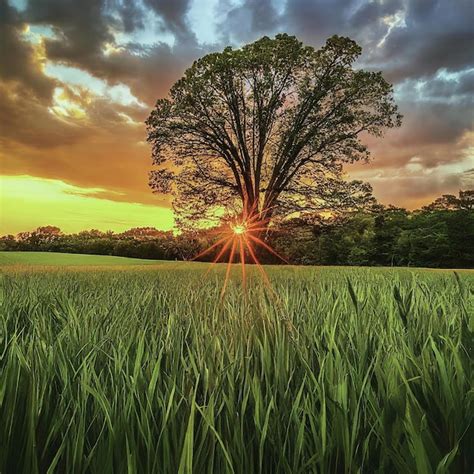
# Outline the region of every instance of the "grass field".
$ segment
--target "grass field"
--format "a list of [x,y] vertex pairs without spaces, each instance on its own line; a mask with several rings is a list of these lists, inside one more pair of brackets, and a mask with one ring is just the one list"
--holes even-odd
[[155,265],[169,262],[153,260],[129,258],[125,257],[79,254],[58,253],[48,252],[0,252],[0,266],[11,265],[25,265],[80,266],[92,266],[143,265]]
[[0,472],[194,473],[458,473],[472,472],[474,400],[473,376],[474,272],[347,268],[283,267],[267,268],[274,293],[263,284],[256,271],[251,272],[247,293],[241,287],[237,268],[222,302],[219,297],[224,271],[221,267],[205,276],[206,264],[172,263],[168,265],[104,269],[96,267],[64,268],[9,265],[2,268],[0,335]]

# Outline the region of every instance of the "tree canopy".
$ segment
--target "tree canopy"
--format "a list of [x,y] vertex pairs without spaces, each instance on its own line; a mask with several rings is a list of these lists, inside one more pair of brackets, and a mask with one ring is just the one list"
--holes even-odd
[[147,121],[148,139],[152,146],[152,159],[157,168],[150,172],[150,185],[155,192],[173,194],[175,211],[180,219],[195,221],[215,219],[223,209],[247,216],[257,214],[266,219],[276,215],[284,216],[296,212],[331,210],[353,207],[371,197],[371,186],[359,181],[344,182],[342,164],[369,158],[369,151],[360,139],[362,133],[381,135],[384,129],[400,125],[401,119],[394,102],[392,86],[379,73],[353,69],[353,64],[361,53],[361,48],[349,38],[332,36],[320,50],[305,45],[292,36],[281,34],[272,39],[265,37],[239,49],[226,48],[223,52],[210,54],[196,61],[173,86],[168,97],[158,100]]

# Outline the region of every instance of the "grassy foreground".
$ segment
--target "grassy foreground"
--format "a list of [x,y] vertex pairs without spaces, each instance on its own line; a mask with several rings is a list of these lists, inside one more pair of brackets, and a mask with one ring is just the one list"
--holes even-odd
[[222,303],[219,299],[223,269],[204,277],[204,265],[175,264],[159,268],[145,267],[117,271],[94,269],[55,269],[4,267],[0,291],[0,472],[187,473],[251,473],[255,472],[314,473],[422,473],[471,472],[474,465],[472,456],[474,404],[473,373],[474,273],[369,269],[268,268],[275,297],[254,273],[244,295],[236,270]]

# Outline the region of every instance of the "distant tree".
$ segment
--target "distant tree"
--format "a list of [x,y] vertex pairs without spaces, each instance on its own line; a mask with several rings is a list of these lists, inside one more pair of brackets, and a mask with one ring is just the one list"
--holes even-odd
[[58,240],[63,234],[59,227],[53,226],[43,226],[37,228],[32,234],[37,238],[40,244],[50,244]]
[[138,240],[147,240],[159,238],[166,238],[171,236],[173,232],[165,232],[157,229],[153,227],[137,227],[128,230],[119,235],[122,238],[132,238]]
[[396,251],[396,244],[403,230],[407,228],[409,224],[409,212],[404,209],[391,206],[385,207],[381,205],[373,215],[374,221],[374,233],[372,245],[372,263],[377,265],[392,266],[398,263],[399,256]]
[[[316,229],[319,224],[319,219],[312,219],[299,217],[286,220],[273,228],[269,238],[271,246],[281,255],[285,257],[288,261],[300,264],[321,264],[320,256],[319,241],[316,233]],[[279,260],[275,263],[281,263]]]
[[49,250],[51,246],[57,243],[63,235],[59,227],[54,226],[42,226],[31,232],[22,232],[17,235],[17,241],[20,248],[27,250],[39,247],[45,250]]
[[[447,228],[447,235],[449,242],[449,261],[445,263],[445,266],[456,268],[474,268],[474,211],[466,207],[462,204],[463,207],[457,212],[444,213],[441,217],[445,220]],[[436,255],[433,260],[436,260]]]
[[105,235],[102,231],[95,229],[90,229],[92,230],[88,230],[82,231],[77,234],[76,235],[78,239],[83,240],[89,240],[94,239],[101,238]]
[[439,218],[437,213],[431,214],[418,214],[412,217],[409,229],[403,231],[399,243],[398,252],[404,255],[403,264],[420,267],[442,267],[446,266],[450,260],[450,244],[448,234],[448,228],[445,221]]
[[277,215],[289,216],[293,213],[356,208],[372,199],[370,185],[358,181],[344,182],[342,164],[369,158],[368,148],[360,141],[361,134],[381,135],[384,129],[400,125],[401,119],[393,99],[392,87],[379,73],[353,69],[353,64],[362,50],[352,39],[332,36],[320,50],[305,46],[294,37],[281,34],[272,39],[265,37],[240,49],[225,48],[223,52],[210,54],[195,62],[172,88],[168,98],[159,99],[147,121],[148,139],[152,146],[153,164],[160,167],[150,172],[150,185],[155,192],[172,194],[174,207],[180,224],[215,221],[219,219],[221,209],[234,210],[245,218],[257,215],[262,219],[269,219]]
[[[276,220],[269,233],[268,243],[289,261],[296,264],[329,265],[383,265],[452,268],[474,268],[474,213],[472,207],[473,191],[461,191],[458,198],[444,196],[434,201],[435,205],[411,212],[401,208],[376,204],[363,211],[326,214],[303,214],[283,220]],[[94,230],[65,235],[56,227],[50,226],[41,227],[31,232],[23,232],[14,237],[10,235],[0,237],[0,251],[29,250],[115,255],[140,258],[190,260],[213,245],[227,229],[224,224],[220,227],[182,232],[178,235],[148,227],[130,229],[122,233],[104,232]],[[264,263],[280,263],[279,259],[267,252],[262,252],[259,258]],[[219,254],[219,248],[197,259],[210,262]]]
[[0,250],[3,251],[16,250],[16,249],[18,245],[14,235],[8,234],[10,235],[5,235],[0,237]]
[[172,251],[176,258],[180,260],[190,260],[198,255],[206,246],[203,246],[203,240],[197,232],[188,231],[188,232],[182,233],[176,236],[173,242]]
[[461,190],[458,197],[448,194],[443,195],[428,205],[423,207],[421,210],[431,212],[429,211],[451,210],[449,211],[458,210],[474,210],[474,190],[467,190],[463,191]]
[[423,211],[430,211],[451,210],[457,210],[459,207],[459,201],[457,197],[449,194],[445,194],[440,197],[436,198],[432,203],[422,208]]
[[460,191],[459,194],[459,208],[463,210],[474,210],[474,190],[466,190],[464,191]]

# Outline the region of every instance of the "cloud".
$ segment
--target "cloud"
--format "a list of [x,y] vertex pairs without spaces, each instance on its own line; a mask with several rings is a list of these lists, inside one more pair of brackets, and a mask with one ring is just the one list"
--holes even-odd
[[471,51],[474,38],[474,30],[471,25],[473,8],[471,0],[459,0],[454,3],[440,0],[378,0],[363,2],[356,0],[295,0],[287,2],[285,11],[282,17],[286,19],[282,26],[310,43],[320,45],[329,36],[336,33],[349,36],[357,40],[364,47],[363,63],[383,70],[390,79],[397,82],[405,79],[432,75],[442,68],[455,71],[463,69],[473,61]]
[[474,30],[472,26],[472,17],[473,9],[471,0],[458,0],[454,2],[435,0],[408,0],[405,12],[405,26],[399,26],[393,29],[380,50],[374,53],[374,59],[380,64],[393,80],[398,81],[402,79],[435,75],[442,68],[452,71],[462,70],[468,65],[472,64],[472,56],[471,52],[474,39]]
[[0,83],[0,115],[1,131],[0,140],[1,148],[5,151],[10,150],[13,157],[15,153],[14,144],[32,147],[43,151],[47,149],[58,146],[70,145],[79,140],[84,139],[90,135],[90,131],[81,128],[74,124],[61,120],[50,112],[49,107],[52,102],[42,100],[36,96],[27,93],[21,85]]
[[474,171],[466,167],[474,165],[473,159],[465,159],[453,164],[448,163],[437,165],[431,168],[425,168],[420,160],[415,156],[403,167],[390,168],[364,173],[353,172],[350,176],[356,179],[364,177],[369,179],[374,188],[374,192],[382,203],[387,204],[395,202],[399,205],[412,209],[416,209],[431,201],[436,197],[445,194],[453,194],[457,195],[460,189],[474,189]]
[[190,29],[186,17],[186,15],[190,7],[190,0],[175,0],[171,2],[160,0],[144,0],[144,4],[154,10],[159,16],[163,18],[164,23],[177,38],[178,42],[186,42],[190,40],[195,41],[194,35]]
[[260,36],[271,34],[279,29],[282,20],[275,6],[271,0],[246,0],[239,5],[230,7],[225,13],[220,22],[220,30],[222,33],[221,41],[223,40],[229,43],[235,43],[239,44],[254,40]]
[[31,44],[23,39],[23,33],[27,31],[27,26],[22,20],[20,15],[16,9],[11,7],[5,0],[0,0],[0,51],[2,66],[0,69],[0,79],[2,82],[20,84],[24,93],[29,93],[41,101],[47,101],[51,96],[56,82],[45,76],[40,69],[43,61],[41,48]]
[[85,58],[92,58],[100,55],[104,44],[113,41],[113,37],[110,27],[113,21],[107,11],[103,0],[83,0],[79,2],[72,0],[35,0],[29,2],[23,17],[30,23],[50,25],[57,34],[56,38],[49,38],[45,39],[46,52],[48,59],[62,61],[79,61]]
[[[471,157],[473,116],[474,66],[471,52],[474,32],[470,24],[472,5],[470,0],[445,1],[439,0],[193,0],[30,0],[21,8],[6,0],[0,0],[0,49],[2,65],[0,69],[0,135],[2,171],[12,174],[27,174],[63,180],[76,186],[105,189],[110,199],[146,203],[169,202],[151,194],[147,186],[147,174],[150,163],[143,122],[157,98],[165,96],[171,86],[196,59],[212,51],[218,51],[228,44],[237,45],[283,31],[295,35],[308,44],[319,47],[333,34],[349,35],[361,44],[364,52],[357,66],[381,71],[394,83],[397,101],[404,116],[403,127],[389,132],[384,139],[368,139],[373,158],[372,164],[351,166],[350,172],[373,183],[378,197],[409,205],[459,186],[471,186],[467,171],[474,168]],[[203,23],[213,32],[205,35]]]

